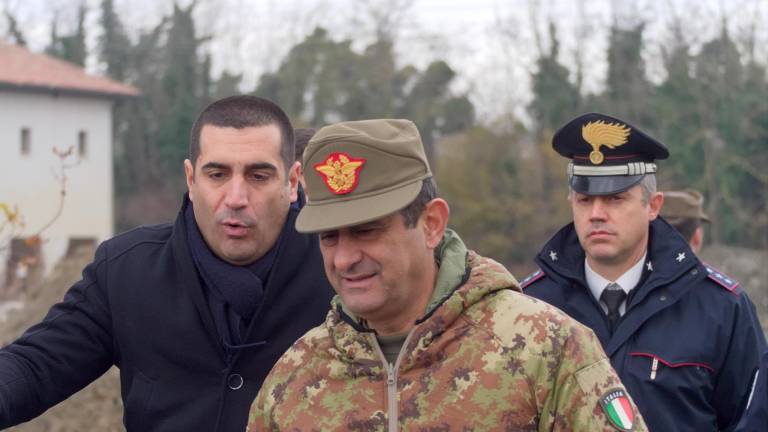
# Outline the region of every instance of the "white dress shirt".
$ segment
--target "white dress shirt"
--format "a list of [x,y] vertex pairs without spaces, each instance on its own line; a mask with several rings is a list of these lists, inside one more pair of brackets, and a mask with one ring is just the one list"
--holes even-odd
[[[647,250],[638,261],[615,281],[609,281],[594,271],[590,266],[586,258],[584,262],[586,281],[591,292],[594,297],[599,303],[603,311],[607,314],[608,310],[607,306],[600,300],[602,293],[609,284],[616,283],[628,296],[632,289],[636,286],[642,277],[643,269],[647,254]],[[626,310],[626,300],[624,300],[619,307],[619,313],[623,316]]]

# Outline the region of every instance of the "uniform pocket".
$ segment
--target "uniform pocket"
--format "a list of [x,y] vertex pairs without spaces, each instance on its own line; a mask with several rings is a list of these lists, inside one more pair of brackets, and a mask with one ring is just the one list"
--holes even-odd
[[715,374],[715,369],[708,363],[691,359],[679,360],[649,352],[631,352],[631,368],[634,375],[645,382],[653,382],[660,386],[670,385],[674,387],[680,386],[684,388],[711,388],[712,378]]
[[148,420],[148,412],[150,408],[154,392],[154,382],[136,369],[125,401],[124,414],[124,421],[127,431],[145,431]]

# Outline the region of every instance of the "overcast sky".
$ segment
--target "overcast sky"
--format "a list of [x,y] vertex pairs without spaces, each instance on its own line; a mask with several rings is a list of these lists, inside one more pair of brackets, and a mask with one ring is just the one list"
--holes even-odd
[[[598,91],[605,76],[605,52],[610,24],[615,20],[625,25],[646,21],[646,57],[651,78],[660,79],[659,59],[663,41],[670,41],[670,25],[680,19],[688,30],[684,37],[694,46],[715,36],[720,30],[721,17],[725,16],[731,36],[742,38],[753,28],[757,32],[758,54],[764,63],[768,54],[768,0],[443,0],[198,0],[196,15],[199,34],[215,36],[207,48],[213,57],[215,73],[225,69],[243,73],[245,90],[252,89],[260,73],[275,69],[289,48],[300,41],[319,24],[336,36],[351,38],[362,48],[373,36],[369,10],[393,5],[399,6],[394,13],[399,61],[423,66],[433,58],[444,58],[459,74],[457,90],[470,92],[481,116],[487,119],[511,109],[521,115],[530,97],[529,80],[538,51],[536,33],[544,36],[541,43],[547,48],[546,23],[551,20],[557,23],[561,43],[562,62],[573,65],[577,58],[585,65],[585,91]],[[11,11],[17,18],[33,50],[42,50],[48,42],[52,17],[58,13],[61,30],[68,31],[67,23],[74,23],[78,0],[0,0],[0,11]],[[173,0],[114,0],[118,11],[130,30],[149,28],[172,8]],[[97,38],[100,0],[82,0],[93,11],[88,15],[90,44]],[[584,40],[585,51],[576,52],[577,40]],[[7,26],[5,20],[0,21],[0,33],[5,34]],[[98,65],[91,61],[89,68],[97,69]],[[178,0],[179,4],[186,5],[190,0]]]

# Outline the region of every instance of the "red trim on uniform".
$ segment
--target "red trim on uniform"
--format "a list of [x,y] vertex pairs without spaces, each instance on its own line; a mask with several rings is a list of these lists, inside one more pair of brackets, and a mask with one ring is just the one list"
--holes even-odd
[[[606,160],[620,160],[633,158],[641,156],[638,154],[632,154],[634,155],[613,156],[604,156],[605,161]],[[573,159],[579,159],[584,160],[589,159],[589,156],[585,156],[575,155],[574,154]]]
[[545,275],[544,271],[539,270],[539,274],[533,277],[529,280],[528,281],[521,284],[521,289],[525,289],[526,287],[530,285],[534,282],[544,277]]
[[660,357],[656,355],[648,353],[640,352],[630,352],[630,355],[633,356],[646,357],[656,359],[660,362],[667,366],[672,368],[683,367],[689,367],[696,366],[705,368],[709,370],[713,373],[716,373],[713,367],[705,363],[693,362],[686,362],[674,363],[667,361]]
[[724,288],[732,294],[736,295],[737,297],[741,294],[735,290],[740,286],[740,282],[734,278],[728,276],[723,272],[706,262],[702,262],[705,266],[724,277],[725,277],[733,281],[734,283],[730,285],[726,285],[724,281],[718,278],[711,273],[707,272],[708,278],[712,280]]

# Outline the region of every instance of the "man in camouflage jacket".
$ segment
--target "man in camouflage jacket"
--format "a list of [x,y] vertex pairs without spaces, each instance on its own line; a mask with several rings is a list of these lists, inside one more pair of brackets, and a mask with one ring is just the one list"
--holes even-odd
[[592,332],[555,308],[522,294],[514,277],[499,263],[468,250],[455,232],[447,229],[448,205],[437,196],[416,126],[406,120],[372,120],[337,124],[321,129],[305,151],[308,201],[296,223],[298,231],[318,232],[327,276],[338,293],[324,325],[310,331],[282,356],[267,378],[251,409],[248,431],[395,431],[399,430],[482,431],[645,431],[646,427]]

